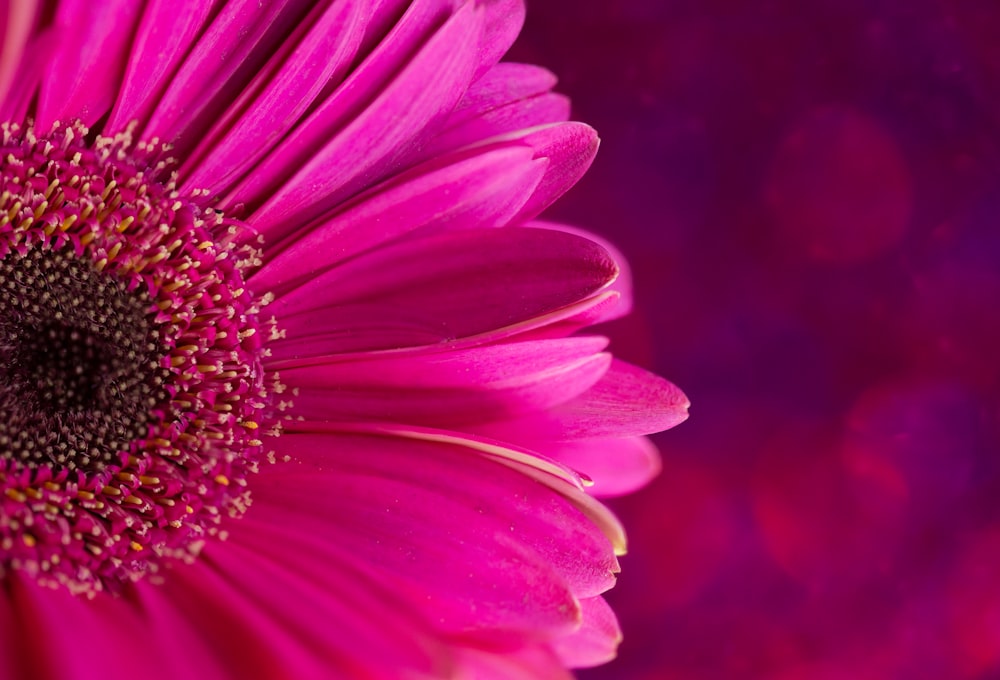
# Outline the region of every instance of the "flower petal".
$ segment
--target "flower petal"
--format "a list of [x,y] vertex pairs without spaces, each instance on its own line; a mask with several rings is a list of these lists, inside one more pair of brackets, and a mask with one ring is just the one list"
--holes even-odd
[[644,486],[661,471],[661,462],[657,448],[646,437],[627,437],[623,438],[588,439],[565,442],[540,442],[528,446],[584,475],[594,482],[588,490],[591,494],[598,497],[612,497],[632,492]]
[[39,0],[4,0],[0,5],[0,24],[3,28],[0,50],[0,101],[4,100],[13,82],[30,36],[32,27],[37,15]]
[[219,195],[272,148],[294,125],[323,90],[340,81],[357,53],[366,27],[365,23],[371,10],[366,0],[355,0],[351,2],[335,2],[324,8],[319,4],[313,11],[319,15],[301,23],[296,32],[303,34],[287,37],[281,49],[256,76],[239,98],[203,138],[185,161],[178,173],[185,177],[181,191],[197,188]]
[[547,412],[470,428],[474,432],[504,440],[521,443],[549,440],[558,441],[581,439],[625,437],[649,434],[673,427],[686,419],[689,402],[686,396],[673,384],[653,374],[618,360],[614,360],[609,370],[593,388],[572,400],[556,407]]
[[208,1],[189,2],[183,11],[177,11],[176,0],[149,0],[144,10],[133,40],[123,82],[105,131],[112,134],[124,131],[133,120],[144,124],[159,100],[180,63],[203,28],[216,3]]
[[170,140],[175,147],[184,150],[190,149],[200,138],[203,132],[240,93],[251,75],[259,70],[301,18],[303,13],[300,2],[293,0],[274,0],[270,3],[253,0],[237,0],[225,3],[204,34],[197,41],[158,102],[144,131],[144,137]]
[[[227,543],[213,543],[196,566],[183,576],[188,585],[167,588],[168,593],[195,622],[195,626],[220,652],[232,677],[372,677],[387,680],[407,675],[444,676],[449,653],[430,637],[430,630],[398,597],[334,550],[286,528],[250,520],[232,524]],[[242,650],[262,637],[269,641],[274,630],[282,631],[276,641],[264,643],[269,649],[256,659]],[[214,600],[195,612],[189,609],[205,591],[202,598]],[[233,672],[245,667],[249,672]]]
[[557,80],[551,72],[535,66],[512,63],[499,63],[471,86],[442,127],[442,131],[424,149],[423,156],[429,158],[472,144],[495,137],[567,120],[569,116],[569,100],[561,95],[550,93]]
[[583,615],[583,622],[579,630],[572,634],[555,640],[553,646],[562,663],[570,668],[592,667],[608,662],[616,657],[618,646],[622,639],[622,634],[614,613],[602,596],[580,600]]
[[[268,309],[277,316],[290,339],[273,343],[274,356],[288,356],[306,348],[300,344],[322,340],[327,354],[362,348],[368,350],[405,346],[420,334],[439,340],[465,337],[518,323],[588,298],[615,279],[618,268],[603,249],[586,239],[555,231],[532,229],[450,232],[404,241],[362,256],[313,279],[276,300]],[[313,312],[322,308],[322,317]]]
[[375,353],[345,361],[337,357],[296,362],[291,366],[276,366],[286,387],[296,390],[295,413],[309,420],[383,420],[441,427],[460,427],[465,424],[501,419],[536,410],[548,409],[581,394],[597,382],[611,363],[610,355],[599,351],[605,344],[604,338],[573,338],[506,344],[439,353]]
[[54,122],[79,119],[86,125],[92,125],[106,113],[114,103],[125,67],[129,47],[141,10],[141,0],[119,0],[115,2],[91,2],[87,0],[70,0],[60,3],[56,9],[54,33],[58,36],[46,76],[42,81],[37,105],[35,130],[50,130]]
[[566,669],[553,651],[544,645],[535,645],[515,651],[506,651],[500,655],[491,651],[476,649],[459,649],[459,667],[455,675],[456,680],[525,680],[529,678],[535,678],[547,680],[573,680],[573,675]]
[[592,232],[569,225],[543,220],[534,220],[524,225],[529,227],[551,229],[581,236],[597,243],[607,251],[619,266],[619,275],[609,288],[620,293],[614,306],[609,308],[602,308],[598,314],[596,309],[583,316],[567,320],[568,323],[575,323],[581,328],[610,321],[626,315],[633,309],[633,285],[632,274],[626,258],[612,243],[603,237]]
[[9,588],[0,589],[0,639],[7,641],[7,648],[4,655],[0,656],[0,680],[18,680],[28,676],[30,664],[22,662],[22,657],[29,647],[25,640],[20,639],[23,628],[10,597]]
[[525,6],[523,0],[479,0],[479,4],[485,9],[484,29],[479,48],[479,62],[473,78],[477,79],[495,65],[498,60],[507,52],[519,34],[525,20]]
[[599,145],[599,139],[595,130],[585,124],[572,122],[544,126],[526,135],[523,140],[536,149],[537,156],[549,158],[549,170],[534,193],[514,221],[525,221],[535,217],[577,183],[592,163]]
[[266,471],[254,493],[269,520],[326,536],[336,544],[350,545],[359,560],[386,572],[386,578],[398,580],[424,604],[431,597],[441,625],[456,631],[494,630],[547,632],[576,628],[575,596],[598,594],[612,585],[617,565],[610,544],[587,518],[562,497],[519,473],[461,446],[372,435],[293,434],[278,440],[278,456],[289,455],[293,460]]
[[[245,203],[255,210],[251,218],[256,228],[270,240],[279,240],[296,224],[311,219],[382,177],[418,146],[453,108],[470,82],[476,51],[472,48],[482,33],[482,13],[470,2],[456,11],[408,61],[389,83],[379,88],[374,101],[356,111],[357,98],[367,92],[380,73],[363,64],[342,87],[248,176],[222,206]],[[351,113],[339,131],[333,124]]]
[[[12,609],[17,612],[18,631],[5,651],[18,650],[21,666],[27,672],[19,677],[60,678],[89,678],[102,663],[84,650],[105,649],[111,640],[129,640],[138,631],[143,630],[145,645],[115,644],[114,664],[121,668],[143,669],[143,675],[154,680],[165,680],[178,677],[196,677],[214,680],[227,677],[209,649],[189,636],[186,625],[179,630],[160,630],[159,621],[149,619],[130,593],[126,596],[114,597],[107,594],[91,599],[60,589],[56,590],[38,585],[31,576],[25,577],[16,572],[9,572],[5,577]],[[181,641],[191,641],[194,646],[179,653],[175,646]]]
[[557,82],[556,76],[548,70],[537,66],[524,64],[504,62],[497,64],[481,77],[472,83],[447,120],[443,129],[447,130],[481,116],[488,112],[514,102],[535,97],[549,92]]
[[510,102],[487,111],[472,119],[443,131],[435,137],[433,143],[427,150],[427,156],[436,155],[508,133],[566,121],[570,111],[569,101],[565,96],[552,93],[546,93],[533,97]]
[[437,230],[472,227],[487,228],[504,224],[518,211],[537,186],[544,171],[544,162],[534,160],[531,148],[516,144],[505,144],[494,148],[470,153],[453,154],[420,166],[374,189],[350,208],[320,224],[291,235],[287,247],[264,247],[270,257],[250,282],[255,288],[280,294],[293,284],[327,270],[337,263],[369,248],[395,239],[411,231],[428,227]]

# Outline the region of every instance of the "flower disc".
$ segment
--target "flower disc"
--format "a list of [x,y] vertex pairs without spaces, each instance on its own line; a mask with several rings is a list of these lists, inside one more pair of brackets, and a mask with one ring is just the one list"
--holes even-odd
[[0,140],[0,386],[0,557],[0,570],[19,569],[49,584],[62,584],[77,592],[95,592],[154,571],[165,557],[193,558],[206,535],[216,534],[223,515],[242,513],[247,504],[246,477],[260,461],[262,442],[257,438],[267,393],[263,385],[260,304],[245,288],[242,273],[256,261],[254,252],[235,243],[246,227],[177,193],[161,146],[131,142],[130,137],[89,137],[82,125],[57,126],[46,135],[7,124]]

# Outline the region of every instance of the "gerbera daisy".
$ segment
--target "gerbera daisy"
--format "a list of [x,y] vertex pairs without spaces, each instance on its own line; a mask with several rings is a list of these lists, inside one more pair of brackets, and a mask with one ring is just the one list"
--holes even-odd
[[592,129],[573,123],[548,71],[499,61],[519,30],[524,10],[519,0],[197,1],[138,0],[2,2],[0,258],[0,636],[0,678],[561,677],[567,667],[599,663],[613,656],[620,632],[601,594],[613,585],[625,539],[619,523],[592,495],[622,493],[641,485],[656,469],[656,452],[642,436],[682,421],[688,402],[670,383],[610,357],[603,338],[575,333],[628,311],[628,283],[613,251],[592,236],[534,218],[583,174],[598,146]]

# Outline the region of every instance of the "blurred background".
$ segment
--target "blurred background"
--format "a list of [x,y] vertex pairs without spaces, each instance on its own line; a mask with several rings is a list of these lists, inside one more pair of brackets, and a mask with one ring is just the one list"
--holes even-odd
[[940,680],[1000,678],[1000,50],[1000,1],[979,0],[538,0],[529,4],[527,27],[510,58],[546,65],[560,77],[559,90],[573,97],[575,117],[599,129],[603,145],[592,172],[548,215],[604,234],[620,247],[632,265],[637,291],[636,313],[608,330],[617,354],[672,379],[693,401],[691,421],[656,438],[663,452],[663,474],[647,490],[612,502],[631,533],[619,585],[610,595],[626,633],[618,661],[580,675],[581,679],[700,680]]

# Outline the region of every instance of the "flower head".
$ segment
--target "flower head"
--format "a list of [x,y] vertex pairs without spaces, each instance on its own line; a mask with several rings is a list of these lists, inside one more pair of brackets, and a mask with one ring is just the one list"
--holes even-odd
[[611,358],[603,338],[574,333],[627,311],[628,285],[617,257],[595,237],[533,219],[581,176],[597,148],[593,130],[573,122],[547,71],[498,61],[519,29],[523,8],[517,0],[278,2],[197,2],[184,13],[167,1],[4,3],[6,37],[0,63],[2,138],[0,216],[0,626],[5,637],[0,676],[85,677],[91,657],[42,654],[44,649],[100,649],[140,633],[141,644],[115,644],[117,659],[151,677],[555,677],[565,666],[596,664],[612,656],[620,633],[601,594],[613,585],[624,532],[593,494],[625,493],[655,474],[657,454],[642,436],[684,419],[687,400],[668,382]]

